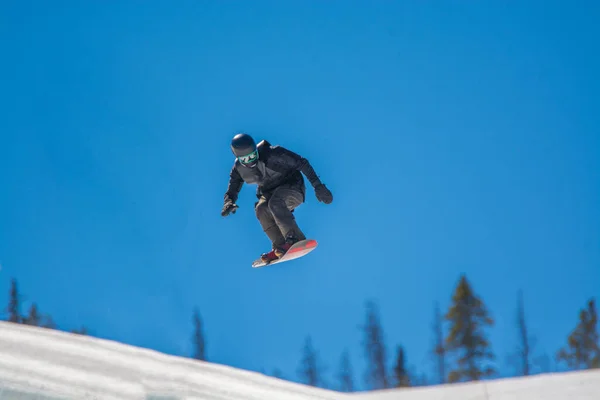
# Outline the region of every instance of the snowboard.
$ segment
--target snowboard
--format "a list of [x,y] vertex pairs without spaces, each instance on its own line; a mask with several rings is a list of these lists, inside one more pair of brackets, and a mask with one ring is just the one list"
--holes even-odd
[[252,268],[258,268],[283,262],[289,261],[305,256],[316,248],[318,244],[316,240],[312,239],[306,239],[300,241],[296,243],[280,258],[269,263],[265,263],[260,257],[252,263]]

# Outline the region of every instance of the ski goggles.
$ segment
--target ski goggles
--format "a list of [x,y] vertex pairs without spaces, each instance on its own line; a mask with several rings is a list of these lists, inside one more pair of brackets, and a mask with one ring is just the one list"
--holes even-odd
[[249,154],[242,156],[237,157],[241,164],[247,165],[255,163],[258,159],[258,151],[256,150]]

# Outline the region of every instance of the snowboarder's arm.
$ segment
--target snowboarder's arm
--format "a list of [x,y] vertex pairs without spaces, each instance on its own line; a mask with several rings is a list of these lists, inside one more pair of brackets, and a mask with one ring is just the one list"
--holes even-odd
[[285,156],[290,164],[294,166],[294,168],[302,172],[306,177],[312,186],[315,187],[322,182],[319,178],[314,169],[308,160],[300,155],[291,151],[287,149],[281,148]]
[[228,184],[227,190],[224,196],[224,202],[226,203],[231,200],[232,204],[236,202],[240,191],[244,182],[235,165],[231,169],[229,176],[230,176]]
[[307,178],[313,187],[315,187],[319,184],[321,183],[321,182],[318,176],[312,166],[307,159],[301,157],[299,168],[299,169]]
[[328,204],[332,203],[333,197],[331,191],[323,184],[310,163],[307,159],[293,152],[283,148],[283,153],[288,160],[288,162],[305,175],[314,189],[318,200]]

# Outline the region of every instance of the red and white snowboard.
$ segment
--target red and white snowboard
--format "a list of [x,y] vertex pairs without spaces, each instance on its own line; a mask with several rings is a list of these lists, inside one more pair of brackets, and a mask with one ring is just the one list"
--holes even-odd
[[264,266],[271,265],[296,259],[304,256],[312,251],[316,248],[318,244],[316,240],[312,239],[305,239],[307,240],[302,240],[294,244],[284,255],[284,256],[276,260],[266,263],[260,258],[259,258],[252,263],[252,268],[259,268]]

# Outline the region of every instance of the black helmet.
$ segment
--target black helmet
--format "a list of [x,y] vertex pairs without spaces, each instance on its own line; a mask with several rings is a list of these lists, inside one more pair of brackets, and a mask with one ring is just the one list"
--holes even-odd
[[244,133],[240,133],[235,135],[231,143],[231,148],[234,155],[235,155],[242,165],[249,167],[255,166],[258,160],[258,153],[256,144],[254,140],[250,135]]

